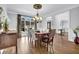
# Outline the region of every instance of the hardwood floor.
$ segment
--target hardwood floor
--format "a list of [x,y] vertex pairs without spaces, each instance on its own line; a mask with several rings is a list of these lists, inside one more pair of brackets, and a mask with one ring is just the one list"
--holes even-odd
[[70,54],[79,53],[79,45],[77,45],[74,43],[67,40],[69,38],[67,36],[63,36],[61,37],[60,35],[56,35],[54,41],[54,52],[57,53],[61,54],[59,53],[64,54]]
[[15,54],[16,52],[16,46],[14,46],[0,50],[0,54]]
[[34,44],[33,46],[30,41],[29,42],[27,37],[22,37],[24,38],[18,39],[18,46],[17,44],[18,48],[18,53],[23,54],[27,54],[25,53],[29,54],[33,53],[31,54],[38,54],[41,53],[39,54],[43,53],[47,53],[46,49],[42,47],[37,46],[36,48]]
[[75,43],[68,41],[68,36],[67,35],[63,36],[61,36],[57,34],[56,33],[54,40],[54,42],[53,47],[49,45],[50,47],[49,46],[49,51],[47,52],[46,48],[41,46],[42,47],[36,46],[38,47],[33,47],[35,46],[28,42],[27,36],[26,38],[18,39],[18,53],[26,53],[31,54],[29,53],[36,54],[42,54],[53,53],[54,50],[54,54],[70,54],[79,53],[79,45],[76,45]]
[[[18,39],[18,41],[17,41],[17,47],[18,49],[17,50],[18,50],[18,54],[48,54],[49,53],[49,54],[54,52],[54,54],[78,54],[79,53],[79,45],[76,45],[75,43],[68,41],[68,38],[67,35],[64,36],[61,36],[57,34],[56,34],[54,39],[53,47],[51,45],[49,45],[48,53],[45,47],[42,46],[40,47],[40,46],[35,47],[34,45],[33,45],[29,42],[27,37],[23,37]],[[7,49],[9,51],[9,48]],[[11,49],[10,51],[12,51]],[[14,49],[12,48],[14,50]],[[7,51],[6,52],[7,52]],[[11,53],[11,52],[10,53]]]

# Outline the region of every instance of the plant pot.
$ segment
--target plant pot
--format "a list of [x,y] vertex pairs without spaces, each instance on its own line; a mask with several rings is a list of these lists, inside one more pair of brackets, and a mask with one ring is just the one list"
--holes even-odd
[[75,37],[75,41],[74,39],[75,44],[79,44],[79,37]]

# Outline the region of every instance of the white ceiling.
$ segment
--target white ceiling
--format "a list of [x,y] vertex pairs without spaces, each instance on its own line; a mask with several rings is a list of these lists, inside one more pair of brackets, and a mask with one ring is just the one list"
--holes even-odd
[[[37,9],[36,11],[33,7],[33,4],[7,4],[5,5],[7,9],[7,12],[12,13],[19,13],[25,15],[33,16],[36,15]],[[67,9],[65,8],[70,8],[75,6],[79,6],[78,5],[72,4],[43,4],[42,7],[43,8],[39,10],[40,15],[44,15],[56,12],[60,10]]]

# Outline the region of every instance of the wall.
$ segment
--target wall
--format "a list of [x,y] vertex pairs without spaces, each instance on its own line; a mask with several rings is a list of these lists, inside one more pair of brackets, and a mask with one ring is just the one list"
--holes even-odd
[[3,23],[5,19],[8,19],[6,11],[6,7],[5,9],[4,5],[0,5],[1,8],[2,6],[3,12],[2,10],[2,14],[0,14],[1,20]]
[[43,17],[42,22],[37,23],[37,30],[38,30],[42,31],[46,29],[47,24],[45,23],[47,22],[45,17]]
[[5,5],[0,5],[0,7],[3,7],[3,11],[2,15],[0,15],[2,22],[4,22],[6,18],[8,20],[9,26],[9,30],[16,30],[17,28],[17,15],[16,14],[8,13],[7,12],[7,7],[6,9]]
[[70,13],[72,14],[70,14],[71,18],[71,24],[70,25],[72,29],[77,28],[75,27],[79,26],[79,7],[77,8],[71,9]]
[[70,41],[74,42],[75,36],[75,35],[73,31],[78,25],[79,27],[79,7],[75,8],[74,8],[70,10],[70,24],[69,37],[69,41]]
[[[1,20],[0,18],[1,22],[4,22],[6,19],[9,20],[8,17],[6,9],[4,5],[0,5],[1,8],[2,6],[3,10],[2,14],[0,14]],[[3,28],[0,30],[2,33],[3,29]],[[3,27],[3,25],[1,26]]]
[[42,22],[37,24],[37,29],[43,31],[47,31],[47,22],[50,21],[51,21],[51,28],[54,29],[55,28],[54,24],[55,26],[55,20],[53,16],[49,16],[47,17],[43,17],[43,18]]
[[51,28],[54,29],[61,29],[60,22],[62,20],[68,21],[68,23],[64,25],[64,28],[67,30],[64,30],[68,32],[69,24],[69,11],[67,11],[59,14],[46,17],[44,17],[41,23],[38,23],[38,30],[43,30],[43,31],[47,29],[47,22],[50,21],[51,21]]
[[69,11],[65,11],[65,12],[60,13],[56,15],[55,16],[55,21],[56,21],[55,25],[57,30],[55,31],[58,33],[60,33],[59,29],[64,29],[65,32],[68,32],[69,28],[69,24],[70,16],[69,18],[70,14],[69,16]]
[[15,14],[7,13],[8,17],[9,26],[9,30],[17,30],[17,15]]

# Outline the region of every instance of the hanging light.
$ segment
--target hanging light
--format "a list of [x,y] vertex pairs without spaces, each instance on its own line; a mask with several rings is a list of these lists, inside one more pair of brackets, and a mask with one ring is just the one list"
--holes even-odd
[[33,8],[37,10],[37,12],[36,16],[33,17],[34,22],[36,20],[38,22],[42,21],[42,17],[39,15],[38,10],[42,8],[42,5],[40,4],[35,4],[34,3]]

